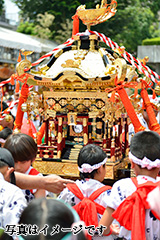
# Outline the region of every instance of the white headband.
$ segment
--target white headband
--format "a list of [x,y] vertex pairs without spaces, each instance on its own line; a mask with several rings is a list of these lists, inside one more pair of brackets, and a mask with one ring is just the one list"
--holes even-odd
[[149,170],[153,168],[160,168],[160,159],[157,159],[154,161],[149,160],[147,157],[142,158],[144,159],[139,159],[136,157],[130,152],[129,153],[129,158],[135,163],[139,165],[143,168],[147,168]]
[[81,165],[81,169],[79,166],[78,169],[81,173],[90,173],[94,170],[97,169],[106,163],[107,159],[106,157],[102,162],[98,163],[99,164],[92,165],[85,163]]

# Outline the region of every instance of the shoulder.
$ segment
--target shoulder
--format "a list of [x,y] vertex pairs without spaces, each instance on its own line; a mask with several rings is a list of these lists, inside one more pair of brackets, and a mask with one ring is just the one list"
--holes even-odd
[[4,181],[2,186],[1,187],[0,191],[1,189],[3,193],[4,198],[5,197],[7,197],[8,200],[13,199],[21,199],[25,201],[25,198],[23,193],[21,189],[18,187],[6,181]]
[[131,186],[134,186],[134,183],[133,183],[131,178],[124,178],[122,179],[121,179],[115,182],[112,187],[112,191],[116,189],[119,190],[117,189],[121,189],[125,191],[126,190],[127,192],[128,188],[129,190]]
[[114,209],[116,209],[124,199],[132,194],[136,189],[135,185],[134,184],[131,179],[132,178],[126,178],[119,180],[116,182],[114,184],[111,190],[111,195],[110,193],[109,199],[108,206]]

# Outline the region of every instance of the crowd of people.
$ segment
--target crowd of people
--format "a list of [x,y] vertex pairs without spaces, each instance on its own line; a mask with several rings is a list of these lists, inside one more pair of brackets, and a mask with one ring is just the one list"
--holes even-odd
[[[160,239],[160,206],[159,202],[160,190],[160,178],[158,177],[160,166],[160,137],[158,133],[148,130],[134,133],[130,141],[130,147],[129,158],[136,177],[132,178],[126,178],[116,181],[112,187],[102,184],[106,174],[106,168],[107,154],[98,146],[93,144],[89,144],[83,147],[80,151],[77,162],[78,168],[80,175],[80,179],[75,181],[64,179],[56,175],[52,175],[44,176],[31,166],[36,157],[37,151],[37,145],[33,138],[24,133],[20,133],[16,134],[11,131],[13,127],[6,125],[1,120],[0,124],[4,126],[0,133],[1,142],[0,155],[0,239],[29,240],[42,240],[59,239],[68,240],[76,239],[80,240],[91,239],[96,240],[105,239],[111,240],[115,239],[138,240],[156,240]],[[49,192],[58,194],[57,199],[50,197]],[[14,115],[11,114],[14,123]]]

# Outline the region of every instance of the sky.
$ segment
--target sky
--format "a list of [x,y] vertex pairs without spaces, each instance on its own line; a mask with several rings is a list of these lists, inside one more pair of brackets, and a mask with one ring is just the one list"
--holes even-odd
[[10,0],[5,0],[5,6],[6,14],[6,18],[10,20],[10,24],[11,24],[15,25],[18,20],[19,20],[18,15],[19,10],[17,6]]

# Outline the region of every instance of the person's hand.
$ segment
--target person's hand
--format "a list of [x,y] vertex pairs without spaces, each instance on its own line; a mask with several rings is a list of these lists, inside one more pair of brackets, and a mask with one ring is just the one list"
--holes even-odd
[[115,235],[119,235],[120,229],[119,225],[117,224],[111,224],[110,228],[112,229],[112,234]]
[[13,129],[14,123],[14,121],[13,116],[9,115],[6,116],[8,117],[3,118],[0,122],[0,123],[4,129],[5,128],[8,127],[8,128]]
[[60,193],[66,186],[69,183],[74,183],[74,181],[73,180],[65,179],[64,179],[57,175],[53,174],[54,175],[48,175],[44,177],[45,181],[44,179],[45,188],[47,191],[52,192],[56,194]]

